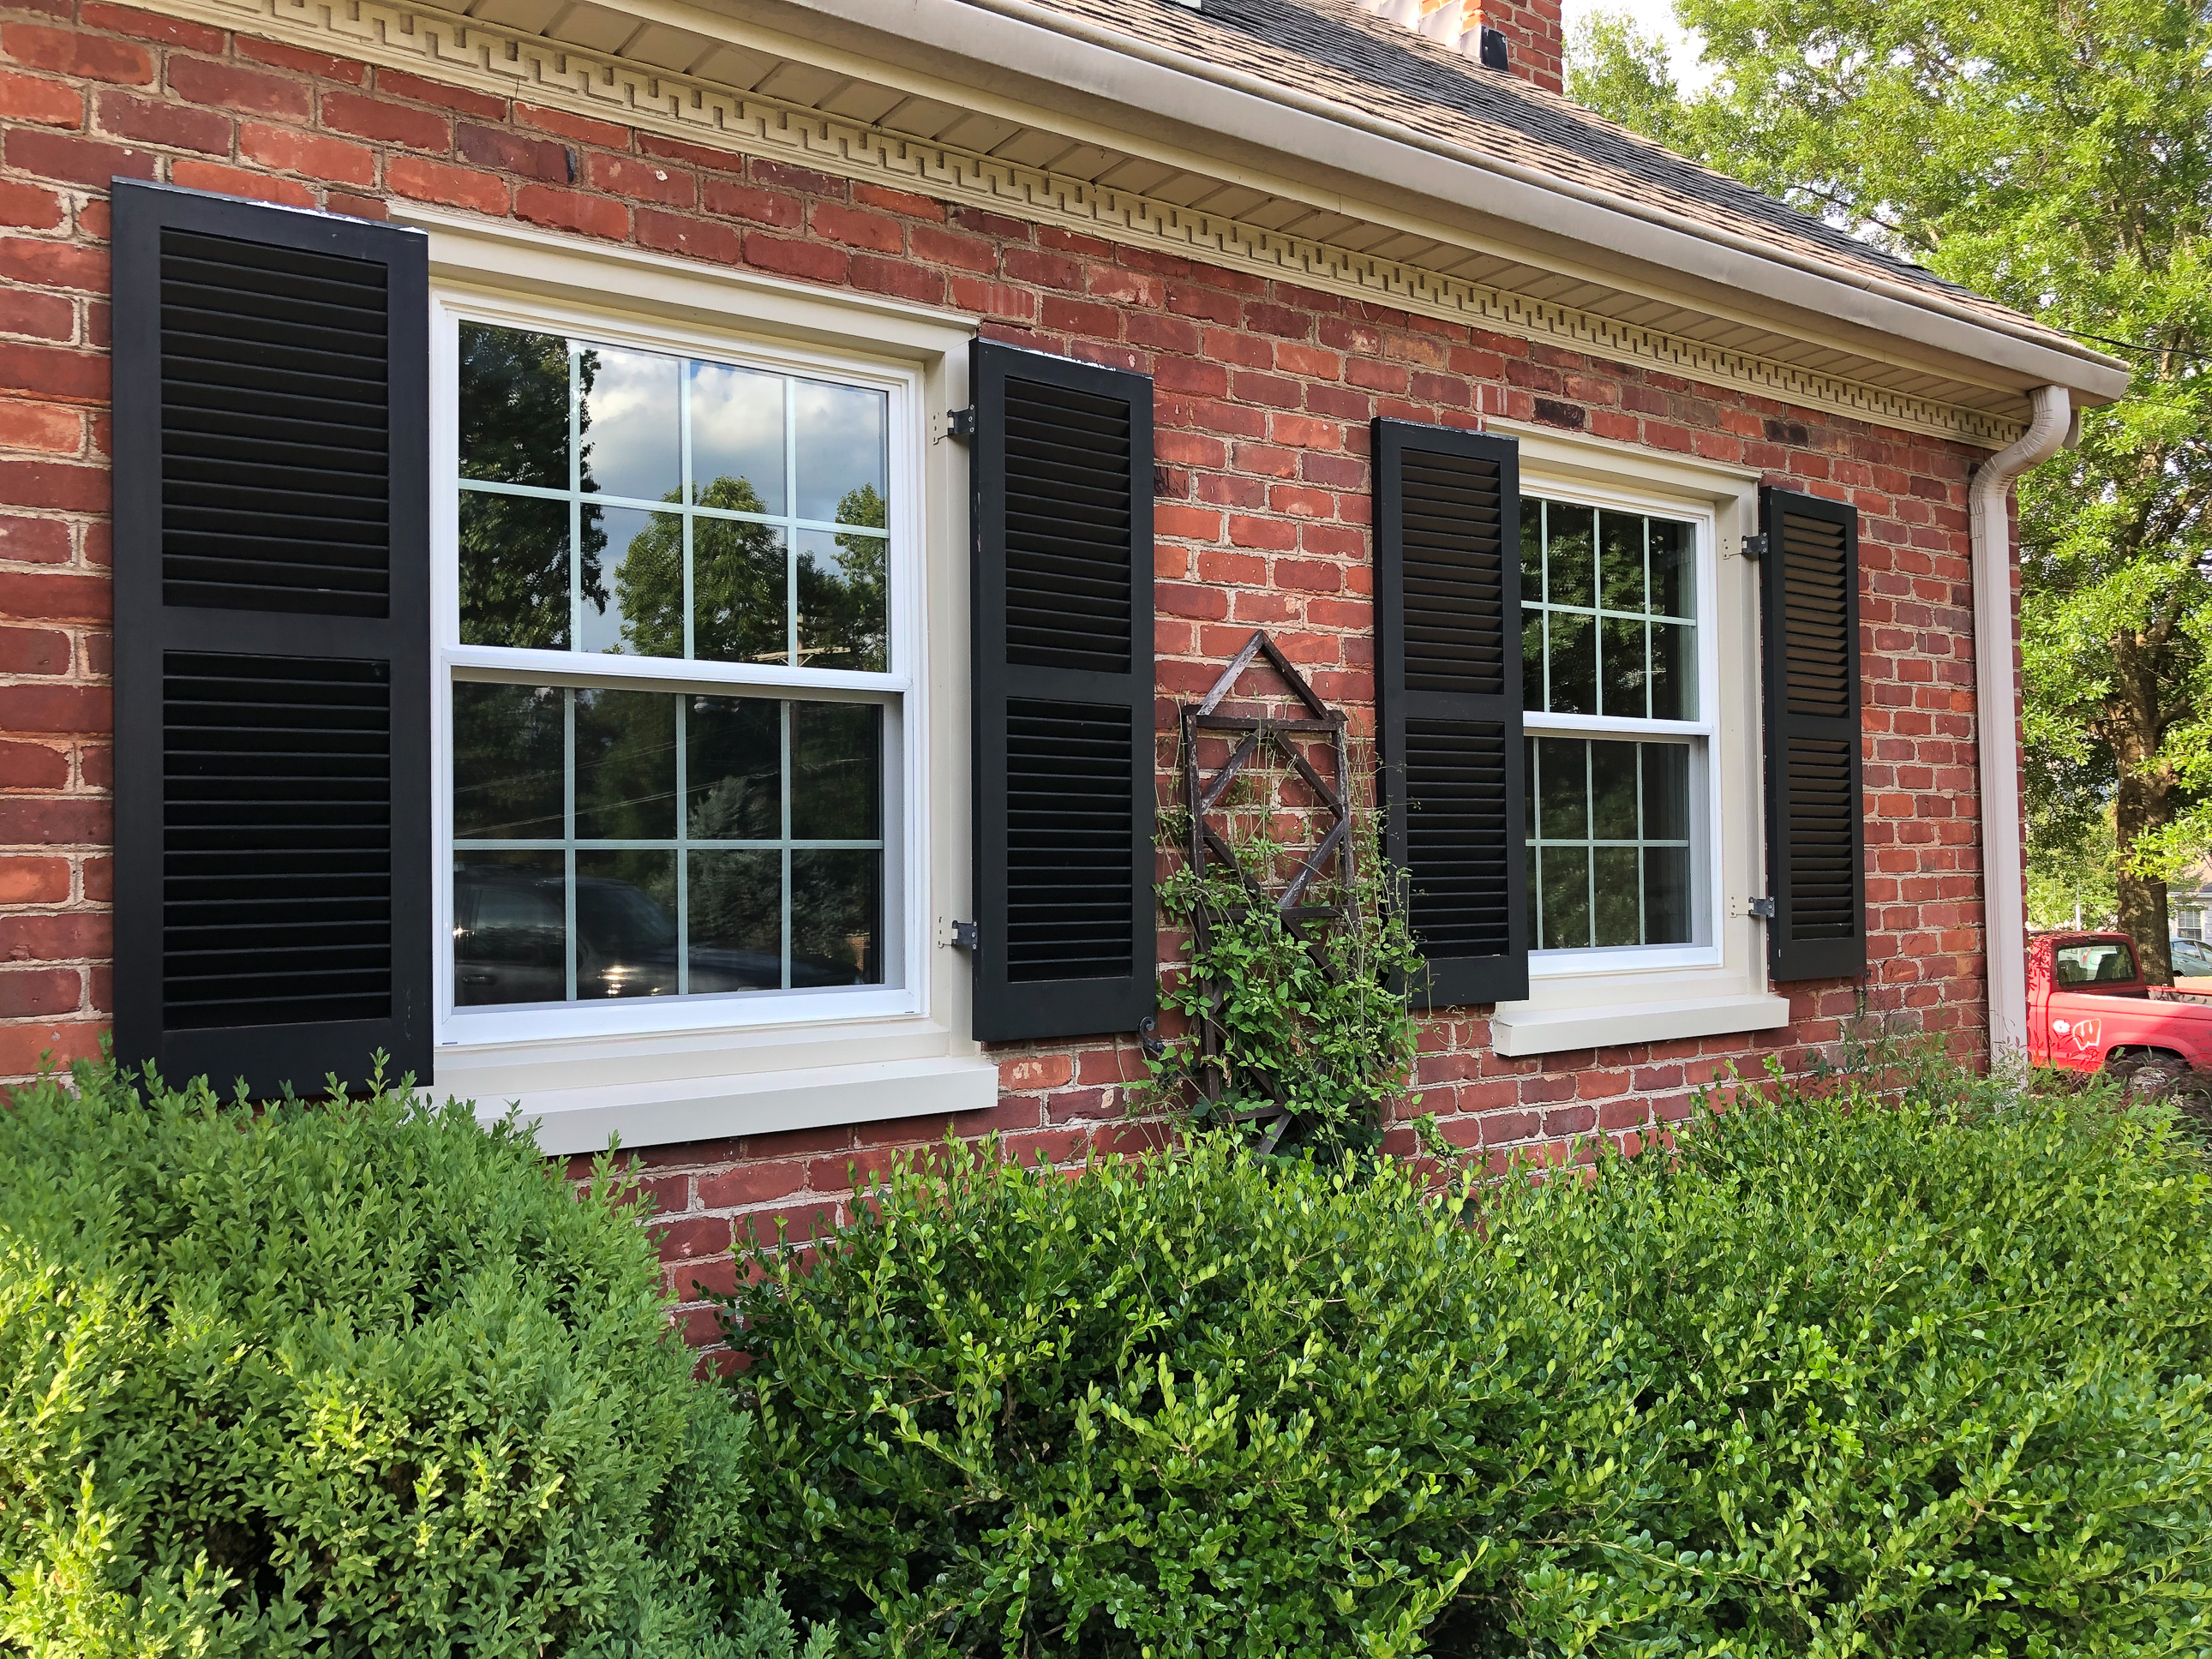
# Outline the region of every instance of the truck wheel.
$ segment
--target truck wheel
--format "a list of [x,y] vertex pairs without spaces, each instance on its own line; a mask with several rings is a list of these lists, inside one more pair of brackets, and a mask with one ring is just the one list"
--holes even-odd
[[2107,1058],[2106,1069],[2119,1077],[2125,1094],[2130,1099],[2164,1097],[2173,1091],[2177,1085],[2191,1074],[2185,1058],[2168,1051],[2146,1048],[2115,1050]]

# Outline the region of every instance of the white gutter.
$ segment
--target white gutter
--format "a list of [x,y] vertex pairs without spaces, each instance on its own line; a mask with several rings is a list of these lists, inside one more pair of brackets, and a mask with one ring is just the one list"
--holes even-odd
[[2016,476],[2056,454],[2067,440],[2072,416],[2068,391],[2060,386],[2045,386],[2033,393],[2033,419],[2022,437],[1984,464],[1972,477],[1970,496],[1986,970],[1992,1060],[2023,1054],[2027,1038],[2022,830],[2014,670],[2011,530],[2007,495]]

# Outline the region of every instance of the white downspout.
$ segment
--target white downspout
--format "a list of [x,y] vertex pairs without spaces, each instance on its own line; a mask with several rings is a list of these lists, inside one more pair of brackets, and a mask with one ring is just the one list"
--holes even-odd
[[2027,1037],[2022,831],[2014,672],[2011,532],[2007,496],[2016,476],[2056,454],[2068,437],[2071,417],[2069,392],[2060,386],[2045,386],[2032,393],[2033,416],[2027,433],[1978,469],[1970,485],[1970,510],[1987,983],[1992,1059],[2001,1060],[2024,1053]]

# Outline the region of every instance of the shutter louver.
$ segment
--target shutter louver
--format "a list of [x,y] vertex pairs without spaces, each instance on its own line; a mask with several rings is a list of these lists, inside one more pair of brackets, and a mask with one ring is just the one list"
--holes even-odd
[[972,654],[975,890],[979,935],[975,958],[974,1036],[986,1041],[1080,1036],[1131,1030],[1156,1006],[1153,902],[1153,666],[1151,593],[1152,528],[1152,380],[1147,377],[978,341],[974,349]]
[[1863,974],[1866,964],[1864,850],[1862,809],[1856,512],[1846,504],[1771,489],[1761,492],[1766,542],[1762,608],[1769,890],[1776,911],[1769,922],[1770,972],[1776,981]]
[[1407,920],[1428,964],[1425,996],[1431,1006],[1518,1000],[1528,990],[1520,656],[1517,446],[1509,439],[1381,419],[1374,424],[1378,693],[1388,855],[1408,877]]
[[241,1077],[255,1097],[319,1091],[330,1073],[357,1087],[378,1050],[426,1083],[431,1073],[427,253],[420,232],[120,179],[115,182],[116,1052],[125,1062],[152,1061],[173,1079],[205,1073],[222,1091]]

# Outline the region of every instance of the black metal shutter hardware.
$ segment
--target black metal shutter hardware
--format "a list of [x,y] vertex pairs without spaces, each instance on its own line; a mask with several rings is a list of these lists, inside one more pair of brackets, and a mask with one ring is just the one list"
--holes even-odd
[[178,1079],[204,1073],[225,1093],[241,1077],[255,1096],[319,1091],[328,1073],[358,1086],[377,1049],[425,1082],[431,1077],[427,240],[419,231],[120,179],[114,181],[114,277],[117,1054]]
[[1378,695],[1388,855],[1410,878],[1408,920],[1428,963],[1427,1000],[1433,1006],[1518,1000],[1528,993],[1519,572],[1518,447],[1512,440],[1387,419],[1374,422]]
[[1768,922],[1771,973],[1776,981],[1862,974],[1866,967],[1864,845],[1863,828],[1856,511],[1845,504],[1769,488],[1762,491],[1762,525],[1768,548],[1764,560],[1762,620],[1769,894],[1776,912]]
[[972,617],[975,1037],[987,1041],[1065,1036],[1133,1030],[1156,1006],[1153,896],[1152,384],[1149,377],[979,341],[974,347]]

